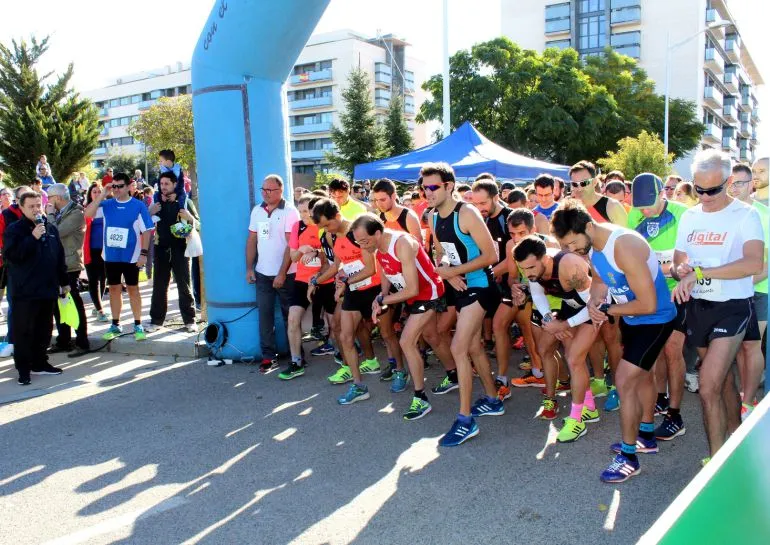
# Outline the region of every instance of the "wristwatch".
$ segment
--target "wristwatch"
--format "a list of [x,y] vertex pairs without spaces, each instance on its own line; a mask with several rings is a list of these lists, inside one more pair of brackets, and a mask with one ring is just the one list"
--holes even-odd
[[606,315],[609,316],[609,312],[610,304],[606,302],[599,305],[598,310],[602,312]]
[[317,286],[317,276],[313,276],[310,280],[310,284],[314,286]]
[[376,296],[376,302],[381,306],[383,305],[384,297],[385,296],[381,293]]
[[551,313],[550,312],[542,316],[542,322],[547,324],[553,321],[553,317]]

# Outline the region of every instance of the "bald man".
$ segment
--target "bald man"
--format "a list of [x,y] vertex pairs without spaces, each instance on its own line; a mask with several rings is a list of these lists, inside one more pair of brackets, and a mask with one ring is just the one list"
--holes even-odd
[[768,197],[770,189],[768,186],[768,168],[770,161],[768,157],[758,158],[753,164],[752,167],[753,180],[755,190],[754,199],[765,205],[768,205]]

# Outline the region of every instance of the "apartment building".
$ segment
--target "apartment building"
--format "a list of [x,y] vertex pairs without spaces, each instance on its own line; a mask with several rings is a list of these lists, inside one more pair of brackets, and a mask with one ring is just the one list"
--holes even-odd
[[[655,82],[657,91],[662,94],[665,89],[667,52],[670,52],[670,96],[695,100],[706,128],[699,148],[721,148],[738,161],[754,161],[757,144],[757,128],[760,116],[755,89],[764,83],[750,52],[744,43],[726,0],[501,0],[502,33],[523,47],[540,51],[548,47],[574,48],[582,55],[600,54],[606,46],[636,59]],[[677,161],[674,168],[684,175],[689,175],[690,157]]]
[[[349,29],[312,36],[300,55],[287,80],[288,120],[293,171],[298,174],[312,175],[314,171],[328,168],[324,153],[333,149],[330,132],[333,125],[339,123],[339,115],[342,108],[342,92],[346,86],[348,74],[355,66],[364,69],[370,76],[372,97],[378,117],[384,119],[394,92],[403,95],[404,114],[417,146],[428,144],[428,133],[424,125],[417,125],[413,119],[425,96],[420,86],[425,77],[425,64],[409,55],[409,43],[392,35],[369,38]],[[114,152],[144,153],[143,145],[133,140],[126,132],[128,125],[162,96],[175,96],[191,92],[191,75],[189,65],[179,63],[159,69],[120,77],[112,85],[86,93],[99,109],[100,129],[99,146],[91,156],[97,164]]]

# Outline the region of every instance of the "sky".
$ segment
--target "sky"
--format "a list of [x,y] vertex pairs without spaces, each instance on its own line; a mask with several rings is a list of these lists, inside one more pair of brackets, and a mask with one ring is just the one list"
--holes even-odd
[[[214,0],[133,0],[129,2],[110,0],[26,0],[19,2],[1,0],[0,37],[5,44],[11,38],[50,35],[50,48],[41,64],[43,69],[62,71],[70,61],[75,63],[74,87],[81,92],[104,86],[119,76],[172,64],[178,61],[189,62],[202,27],[213,5]],[[439,73],[442,68],[442,0],[332,0],[316,29],[317,33],[349,28],[374,37],[378,32],[398,34],[412,44],[412,55],[425,60],[428,74]],[[450,53],[500,35],[500,0],[449,0]],[[766,0],[728,0],[728,4],[738,24],[742,36],[766,81],[770,83],[770,44],[767,29],[770,22],[770,2]],[[770,95],[767,84],[757,92],[764,120],[759,129],[760,155],[770,153]],[[171,32],[160,32],[165,27]]]

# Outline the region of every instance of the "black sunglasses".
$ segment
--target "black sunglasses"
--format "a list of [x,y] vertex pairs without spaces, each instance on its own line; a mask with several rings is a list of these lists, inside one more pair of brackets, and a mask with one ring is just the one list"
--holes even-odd
[[571,187],[575,188],[579,187],[584,188],[591,184],[593,182],[593,178],[591,178],[578,182],[571,182]]
[[702,195],[713,196],[719,194],[723,189],[728,180],[725,180],[718,186],[712,188],[706,189],[700,187],[694,184],[694,190],[698,195]]
[[443,184],[428,185],[424,185],[422,186],[425,191],[429,191],[434,192],[441,188],[444,184],[442,183]]
[[114,184],[111,186],[115,189],[121,189],[127,186],[124,184],[119,185],[115,184]]

